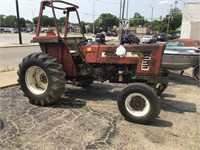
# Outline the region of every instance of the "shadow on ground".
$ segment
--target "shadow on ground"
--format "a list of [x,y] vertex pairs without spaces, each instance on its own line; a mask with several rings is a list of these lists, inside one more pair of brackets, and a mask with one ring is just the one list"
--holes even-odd
[[0,117],[0,130],[4,128],[4,124],[2,119]]
[[109,84],[93,83],[92,85],[86,88],[83,88],[71,86],[71,87],[66,89],[62,97],[63,99],[67,99],[71,101],[76,100],[83,99],[87,99],[87,101],[104,101],[106,100],[117,101],[117,99],[119,95],[120,91],[118,87],[117,89],[117,86],[113,87],[113,86]]
[[197,109],[195,104],[193,103],[179,101],[175,100],[171,100],[167,98],[160,98],[161,105],[161,109],[165,111],[178,113],[182,114],[186,112],[190,112],[193,113],[197,112]]
[[169,80],[174,83],[176,84],[179,83],[187,85],[192,85],[199,86],[199,83],[191,77],[189,76],[183,75],[185,74],[181,75],[177,73],[171,72],[170,71],[168,78],[169,76]]
[[149,125],[149,126],[160,127],[164,127],[162,128],[167,127],[172,127],[173,125],[173,123],[169,121],[160,119],[159,117],[158,119],[156,119],[150,124]]

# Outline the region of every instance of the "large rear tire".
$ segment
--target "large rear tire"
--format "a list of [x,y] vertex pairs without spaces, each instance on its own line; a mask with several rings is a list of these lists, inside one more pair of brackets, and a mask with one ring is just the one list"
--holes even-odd
[[118,102],[118,106],[119,110],[126,120],[127,120],[131,122],[142,124],[149,124],[153,119],[157,118],[160,112],[160,103],[154,90],[149,86],[145,84],[141,83],[134,83],[123,89],[119,97]]
[[62,94],[64,90],[65,82],[65,73],[64,73],[62,65],[58,63],[56,58],[54,58],[47,54],[39,53],[34,53],[24,58],[22,62],[19,66],[18,74],[19,78],[18,81],[20,85],[21,89],[24,93],[24,95],[28,97],[29,98],[29,102],[36,105],[42,105],[42,106],[54,103],[55,102],[59,99]]
[[193,74],[192,72],[193,77],[196,81],[200,82],[200,72],[199,74],[200,65],[196,65],[193,69]]

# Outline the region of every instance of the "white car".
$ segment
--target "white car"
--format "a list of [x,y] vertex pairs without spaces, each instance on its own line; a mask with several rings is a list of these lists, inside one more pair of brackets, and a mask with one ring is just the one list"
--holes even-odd
[[156,43],[157,39],[155,36],[151,35],[148,35],[144,36],[141,40],[142,43]]

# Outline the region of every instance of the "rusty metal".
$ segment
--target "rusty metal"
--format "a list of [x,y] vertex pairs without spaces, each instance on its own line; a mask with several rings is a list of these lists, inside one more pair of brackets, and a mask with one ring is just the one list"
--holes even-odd
[[[58,28],[56,16],[55,11],[53,4],[52,2],[52,8],[51,6],[53,15],[54,22],[56,27],[57,34],[60,38],[60,33]],[[58,8],[57,7],[57,9],[58,9]]]
[[69,16],[69,12],[67,12],[65,24],[64,37],[65,39],[67,36],[68,30]]
[[[82,37],[67,37],[68,33],[69,18],[70,12],[75,11],[80,25],[80,20],[79,15],[77,10],[78,6],[60,0],[50,1],[41,1],[40,14],[37,29],[36,35],[33,39],[34,42],[39,42],[43,53],[47,53],[58,60],[63,66],[65,72],[67,76],[71,78],[75,78],[79,75],[84,75],[93,76],[94,78],[98,78],[102,81],[109,80],[108,76],[112,76],[113,75],[108,73],[120,69],[117,71],[124,71],[123,69],[128,66],[129,73],[132,73],[132,79],[135,79],[148,81],[151,76],[155,77],[159,75],[161,66],[164,45],[160,44],[156,44],[148,45],[150,44],[136,45],[123,45],[126,51],[126,54],[122,56],[117,56],[116,51],[119,45],[112,45],[90,44],[82,46],[78,46],[79,42],[84,41],[84,35],[82,32]],[[61,9],[66,15],[65,24],[64,37],[60,37],[59,33],[55,36],[39,36],[39,33],[43,11],[46,6],[52,8],[55,23],[56,25],[56,18],[55,9]],[[125,77],[127,73],[121,74],[116,72],[114,78],[118,78],[116,82],[130,82]],[[61,2],[65,4],[69,4],[71,7],[59,8],[52,4],[56,2]],[[102,74],[102,77],[99,77],[99,72],[105,72],[109,75],[104,75],[105,73]],[[89,70],[84,74],[80,74],[84,69]],[[56,26],[56,27],[58,31],[58,26]],[[96,72],[93,74],[89,73]]]

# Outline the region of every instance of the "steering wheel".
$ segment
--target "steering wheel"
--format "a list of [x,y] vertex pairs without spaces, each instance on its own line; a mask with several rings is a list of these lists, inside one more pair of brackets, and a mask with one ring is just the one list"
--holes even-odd
[[88,43],[92,41],[92,38],[87,38],[89,39],[86,39],[82,41],[77,44],[79,46],[84,46],[88,44]]

